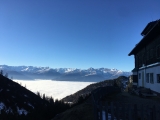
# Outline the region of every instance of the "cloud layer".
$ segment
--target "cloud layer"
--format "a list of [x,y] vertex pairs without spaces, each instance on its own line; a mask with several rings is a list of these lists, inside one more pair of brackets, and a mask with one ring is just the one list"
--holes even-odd
[[51,96],[55,99],[61,99],[80,90],[89,85],[95,82],[81,82],[65,81],[60,81],[44,80],[36,80],[32,81],[22,80],[12,80],[19,83],[23,86],[27,86],[25,87],[35,93],[38,91],[39,92],[42,94],[45,94],[47,96]]

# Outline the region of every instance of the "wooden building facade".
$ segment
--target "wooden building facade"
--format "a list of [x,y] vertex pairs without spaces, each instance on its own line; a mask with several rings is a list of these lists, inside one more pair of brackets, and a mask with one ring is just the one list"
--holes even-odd
[[129,54],[129,56],[132,55],[134,55],[135,61],[135,67],[132,71],[133,75],[132,74],[133,82],[134,84],[140,86],[152,89],[154,91],[160,93],[160,20],[155,20],[157,21],[150,22],[144,29],[141,34],[143,37],[141,41],[137,44]]

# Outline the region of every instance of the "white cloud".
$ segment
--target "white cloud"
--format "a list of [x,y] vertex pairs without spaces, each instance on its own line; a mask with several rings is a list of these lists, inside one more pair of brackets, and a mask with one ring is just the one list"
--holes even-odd
[[64,97],[74,93],[82,89],[90,84],[95,83],[93,82],[81,82],[65,81],[60,81],[44,80],[37,80],[33,81],[27,80],[29,81],[25,80],[12,80],[19,83],[21,83],[22,86],[25,86],[26,84],[26,88],[36,93],[37,91],[41,93],[42,94],[46,93],[44,94],[47,96],[51,96],[55,99],[60,99],[64,98]]

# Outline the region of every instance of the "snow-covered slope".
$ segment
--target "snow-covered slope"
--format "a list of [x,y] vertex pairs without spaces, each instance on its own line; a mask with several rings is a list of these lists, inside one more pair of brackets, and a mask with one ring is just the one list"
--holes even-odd
[[20,84],[16,83],[5,77],[1,75],[0,76],[0,109],[1,113],[3,110],[4,112],[14,114],[15,112],[19,114],[17,115],[25,114],[25,115],[29,113],[27,112],[35,109],[33,108],[36,108],[41,105],[44,105],[41,103],[45,103],[47,102],[43,100],[38,96],[34,93],[21,86]]
[[46,79],[63,80],[81,81],[99,81],[107,79],[111,79],[116,78],[120,76],[127,76],[131,75],[131,72],[125,72],[121,70],[105,68],[90,68],[86,69],[68,68],[57,68],[43,67],[25,66],[14,66],[0,65],[0,70],[3,70],[4,72],[9,74],[9,77],[11,77],[14,79]]

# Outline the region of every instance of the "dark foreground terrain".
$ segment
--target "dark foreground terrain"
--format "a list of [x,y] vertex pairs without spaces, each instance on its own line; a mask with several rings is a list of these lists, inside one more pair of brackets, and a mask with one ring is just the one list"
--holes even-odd
[[50,97],[45,96],[45,94],[41,95],[40,93],[35,94],[19,84],[9,79],[1,74],[0,75],[0,116],[0,120],[48,120],[54,117],[55,115],[60,113],[70,108],[70,106],[69,105],[64,103],[61,101],[55,100],[51,97]]
[[[113,102],[121,104],[137,104],[138,106],[143,104],[144,107],[151,106],[155,105],[160,107],[160,98],[158,97],[142,97],[135,95],[130,94],[127,92],[121,92],[119,93],[111,94],[107,96],[106,96],[102,99],[101,100],[102,104],[109,103]],[[62,113],[57,116],[53,119],[51,120],[93,120],[94,118],[94,116],[93,107],[92,102],[90,97],[87,101]]]
[[59,114],[53,119],[51,120],[92,120],[94,119],[93,112],[93,107],[91,103],[90,104],[90,100],[87,101],[89,102],[85,102],[70,109],[65,111],[66,112],[62,112],[64,113]]

